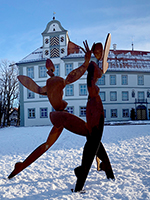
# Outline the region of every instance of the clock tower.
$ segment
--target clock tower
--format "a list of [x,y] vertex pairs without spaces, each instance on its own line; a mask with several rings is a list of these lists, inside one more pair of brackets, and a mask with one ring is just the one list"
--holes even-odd
[[51,58],[49,59],[55,58],[59,58],[63,57],[67,55],[67,48],[69,40],[68,33],[68,31],[63,28],[58,20],[55,20],[55,17],[53,17],[53,20],[48,23],[46,28],[42,34],[43,38],[43,58]]

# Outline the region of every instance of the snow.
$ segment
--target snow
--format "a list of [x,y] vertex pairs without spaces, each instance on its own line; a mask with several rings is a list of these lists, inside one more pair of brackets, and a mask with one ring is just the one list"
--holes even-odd
[[45,59],[43,59],[43,47],[39,47],[41,48],[38,48],[34,51],[28,55],[20,61],[19,62],[18,64],[21,63],[31,62],[43,60],[47,60]]
[[115,181],[107,179],[104,172],[96,170],[96,161],[94,161],[84,187],[86,191],[86,194],[76,193],[72,193],[71,189],[75,187],[76,179],[74,172],[74,168],[81,164],[82,151],[85,141],[84,137],[76,135],[65,130],[63,132],[51,149],[50,149],[35,162],[11,180],[6,179],[13,169],[15,163],[19,161],[23,161],[36,147],[45,141],[52,127],[47,126],[35,127],[13,127],[0,129],[0,199],[31,199],[60,200],[77,200],[88,199],[92,200],[129,199],[133,200],[136,199],[150,199],[150,125],[123,125],[117,126],[105,126],[102,141],[108,153],[116,179]]
[[[108,57],[109,66],[108,71],[129,71],[150,72],[150,54],[149,52],[139,51],[131,51],[133,52],[126,50],[120,50],[116,51],[110,50]],[[33,62],[40,61],[45,61],[46,59],[47,58],[43,58],[43,47],[39,47],[41,48],[38,48],[20,61],[19,60],[18,64],[23,63]],[[81,49],[79,53],[74,53],[63,57],[62,59],[79,58],[84,58],[84,54],[85,55]],[[94,57],[93,53],[92,56],[93,57]]]

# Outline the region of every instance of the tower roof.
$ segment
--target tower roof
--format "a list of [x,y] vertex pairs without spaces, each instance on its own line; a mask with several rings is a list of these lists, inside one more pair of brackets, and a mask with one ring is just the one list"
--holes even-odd
[[52,33],[61,32],[59,31],[63,32],[62,31],[66,32],[68,31],[64,29],[61,24],[57,19],[56,21],[54,17],[53,20],[48,23],[46,27],[46,28],[42,34],[43,35]]

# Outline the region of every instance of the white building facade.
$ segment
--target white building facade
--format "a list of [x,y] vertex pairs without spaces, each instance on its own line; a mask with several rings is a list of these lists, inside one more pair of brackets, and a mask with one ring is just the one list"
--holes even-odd
[[[105,114],[105,121],[117,121],[122,120],[126,121],[131,119],[131,110],[135,109],[135,119],[150,119],[150,52],[111,50],[110,51],[108,59],[109,64],[109,68],[105,75],[100,79],[98,80],[97,84],[100,88],[100,95],[103,102]],[[70,41],[67,30],[62,27],[59,21],[54,19],[49,22],[45,30],[42,34],[43,38],[43,45],[39,48],[17,63],[19,70],[19,74],[28,76],[34,80],[39,86],[44,86],[48,77],[45,65],[47,57],[51,59],[55,66],[55,75],[65,78],[69,72],[78,67],[84,62],[84,53],[80,50],[78,46]],[[20,126],[51,125],[49,117],[49,113],[53,111],[53,109],[49,102],[47,97],[34,93],[24,87],[20,83],[20,119],[21,117]],[[68,112],[72,113],[86,121],[86,105],[88,97],[88,94],[86,82],[86,78],[87,74],[85,73],[79,80],[72,84],[66,86],[64,90],[64,100],[68,102],[67,108]],[[96,58],[92,55],[91,60],[97,62]]]

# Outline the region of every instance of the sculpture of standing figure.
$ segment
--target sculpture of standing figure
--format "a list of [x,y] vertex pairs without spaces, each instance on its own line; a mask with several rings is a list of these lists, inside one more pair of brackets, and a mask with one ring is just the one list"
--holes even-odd
[[[87,86],[89,94],[86,110],[87,127],[89,132],[89,134],[87,137],[87,141],[84,147],[82,162],[81,166],[80,166],[75,169],[75,173],[77,177],[77,181],[75,189],[75,192],[82,190],[85,181],[93,161],[95,155],[97,156],[96,160],[98,165],[98,171],[100,169],[105,171],[107,178],[110,179],[108,178],[114,179],[114,175],[111,167],[109,159],[102,143],[101,144],[101,139],[103,131],[104,121],[104,112],[102,103],[101,99],[99,95],[99,89],[97,85],[96,84],[97,80],[102,77],[103,73],[107,72],[108,65],[103,61],[103,70],[101,70],[97,64],[95,62],[91,61],[88,67],[87,72],[88,70],[87,81]],[[103,48],[101,43],[97,44],[93,44],[92,51],[96,54],[97,50],[101,49],[101,53]],[[110,41],[111,37],[109,33],[106,42],[105,48],[108,47],[110,45]],[[99,60],[103,57],[103,53],[99,54],[99,53],[96,55]],[[104,59],[105,59],[109,52],[105,49],[104,54]],[[100,161],[101,159],[102,163],[100,165]]]

